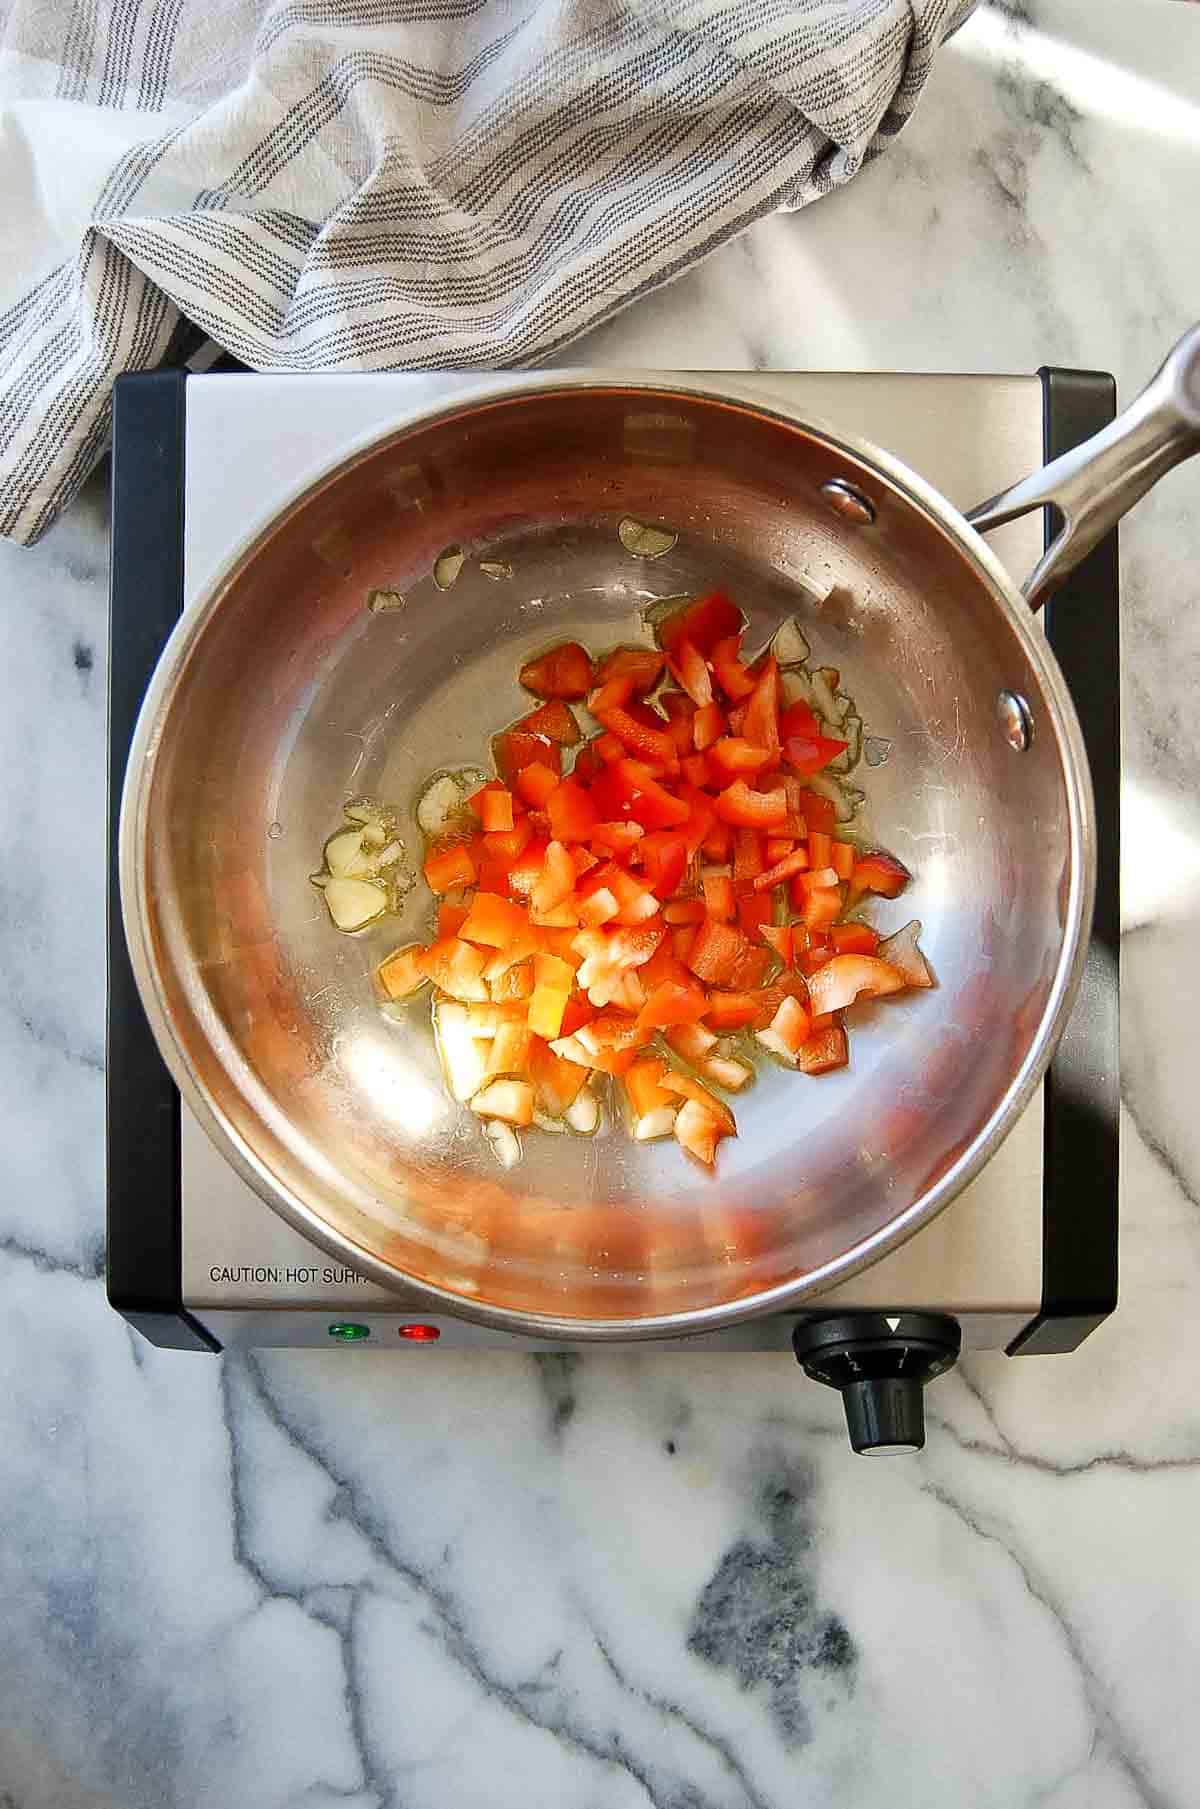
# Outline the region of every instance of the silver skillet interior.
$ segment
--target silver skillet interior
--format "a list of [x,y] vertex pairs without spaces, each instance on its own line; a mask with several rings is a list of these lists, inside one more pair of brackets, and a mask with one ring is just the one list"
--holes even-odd
[[[482,1317],[608,1337],[703,1325],[798,1298],[873,1258],[938,1210],[986,1158],[1036,1081],[1069,995],[1089,906],[1090,796],[1070,700],[1010,581],[958,516],[901,466],[765,407],[678,386],[570,378],[530,380],[527,392],[459,404],[378,443],[299,499],[181,623],[147,698],[129,775],[122,833],[123,897],[135,968],[163,1049],[201,1119],[261,1194],[311,1238],[385,1282],[399,1277]],[[930,996],[855,1012],[851,1069],[813,1082],[763,1065],[713,1181],[668,1146],[635,1147],[618,1123],[591,1141],[530,1135],[521,1167],[502,1174],[468,1115],[446,1098],[425,1023],[392,1027],[375,1010],[370,971],[392,945],[430,933],[428,898],[416,887],[409,914],[349,940],[335,935],[308,877],[348,795],[369,791],[408,810],[428,772],[483,757],[489,732],[527,707],[515,679],[521,660],[563,635],[597,648],[645,637],[639,617],[650,599],[725,585],[750,616],[749,646],[799,612],[818,662],[839,666],[871,734],[892,745],[889,760],[860,779],[870,796],[856,833],[890,847],[917,875],[905,898],[874,913],[889,928],[917,914],[940,985]],[[680,538],[667,557],[647,563],[624,552],[615,527],[624,514],[670,523]],[[821,502],[820,485],[835,475],[859,484],[877,508],[873,527],[847,525]],[[1027,754],[1013,753],[995,712],[1002,688],[1030,698],[1039,732]],[[455,586],[443,594],[429,576],[437,551],[455,541],[470,555]],[[372,616],[364,602],[375,585],[402,590],[404,608]],[[838,588],[816,608],[797,581],[807,574]],[[479,559],[510,563],[512,580],[490,582]]]

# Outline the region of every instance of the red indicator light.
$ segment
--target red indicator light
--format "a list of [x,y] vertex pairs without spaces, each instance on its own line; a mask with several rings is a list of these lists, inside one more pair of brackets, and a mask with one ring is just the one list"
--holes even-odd
[[426,1323],[412,1323],[403,1325],[399,1329],[399,1336],[403,1339],[416,1342],[432,1342],[440,1338],[440,1328],[434,1325]]

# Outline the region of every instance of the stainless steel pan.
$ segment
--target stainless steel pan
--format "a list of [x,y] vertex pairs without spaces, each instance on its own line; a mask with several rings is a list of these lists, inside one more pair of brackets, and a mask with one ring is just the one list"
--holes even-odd
[[[161,1048],[194,1111],[261,1197],[320,1245],[384,1283],[402,1280],[444,1308],[527,1331],[599,1339],[695,1331],[799,1301],[880,1256],[935,1215],[989,1158],[1038,1083],[1071,1005],[1090,922],[1094,859],[1090,784],[1071,700],[1029,610],[1163,470],[1200,446],[1200,329],[1193,331],[1113,429],[965,518],[898,461],[722,382],[588,373],[506,379],[397,427],[299,497],[180,621],[147,695],[130,762],[121,827],[122,898],[134,970]],[[531,1135],[523,1165],[502,1173],[464,1112],[446,1099],[428,1032],[385,1023],[373,1002],[371,971],[390,946],[429,933],[426,903],[353,939],[337,936],[308,877],[348,795],[368,792],[408,808],[434,768],[481,760],[489,733],[525,707],[514,676],[523,659],[563,635],[599,648],[636,637],[648,600],[726,584],[763,635],[799,607],[821,660],[840,668],[870,730],[893,748],[870,778],[864,834],[897,853],[917,877],[890,920],[921,917],[937,990],[857,1018],[850,1069],[814,1082],[764,1065],[711,1180],[669,1146],[635,1146],[619,1127],[590,1140]],[[1053,501],[1064,529],[1022,596],[976,532]],[[652,564],[625,553],[615,529],[624,515],[670,523],[679,542]],[[453,542],[471,555],[451,591],[430,577],[437,552]],[[805,573],[838,580],[828,603],[808,607],[796,581]],[[373,615],[363,605],[372,586],[401,590],[405,607]],[[478,559],[508,562],[512,580],[489,582]]]

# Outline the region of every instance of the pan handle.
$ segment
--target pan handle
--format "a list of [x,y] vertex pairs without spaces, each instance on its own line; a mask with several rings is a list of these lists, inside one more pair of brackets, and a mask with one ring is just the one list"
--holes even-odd
[[1196,325],[1178,342],[1144,390],[1119,416],[1094,436],[970,512],[967,518],[980,533],[1002,525],[1037,507],[1053,506],[1061,524],[1057,534],[1022,589],[1032,609],[1036,609],[1118,521],[1168,470],[1200,450],[1200,325]]

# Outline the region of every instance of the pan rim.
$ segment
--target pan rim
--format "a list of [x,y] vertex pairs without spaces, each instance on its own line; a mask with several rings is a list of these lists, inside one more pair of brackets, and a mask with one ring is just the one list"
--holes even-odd
[[[183,612],[161,654],[139,711],[122,790],[118,844],[121,909],[135,982],[160,1053],[187,1104],[219,1150],[259,1197],[311,1242],[381,1285],[419,1298],[430,1311],[529,1336],[597,1344],[695,1336],[782,1311],[793,1310],[872,1265],[932,1221],[978,1174],[1002,1143],[1043,1078],[1076,998],[1088,946],[1095,887],[1096,831],[1091,776],[1077,715],[1062,671],[1009,573],[975,529],[937,488],[888,451],[788,405],[749,382],[714,374],[608,369],[483,376],[450,399],[415,407],[390,424],[378,424],[319,468],[302,476],[289,498],[249,529]],[[1045,1009],[1016,1074],[977,1135],[930,1188],[878,1230],[819,1267],[753,1294],[669,1314],[598,1319],[544,1314],[473,1300],[388,1264],[333,1227],[278,1177],[217,1106],[174,1027],[152,945],[146,859],[146,821],[170,699],[220,604],[258,554],[311,499],[393,443],[478,410],[581,390],[638,394],[739,407],[813,437],[873,469],[952,540],[999,608],[1042,687],[1063,772],[1068,806],[1069,878],[1061,946]]]

